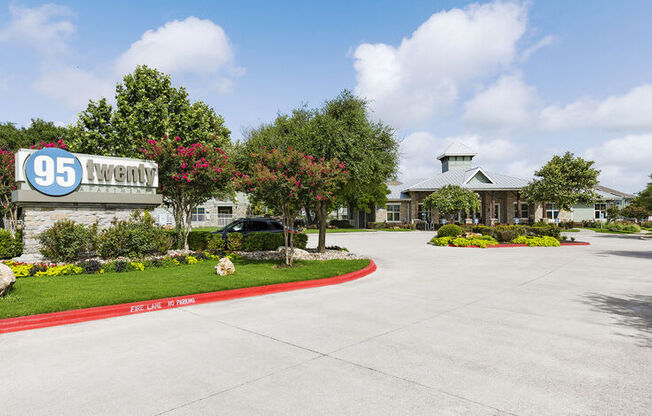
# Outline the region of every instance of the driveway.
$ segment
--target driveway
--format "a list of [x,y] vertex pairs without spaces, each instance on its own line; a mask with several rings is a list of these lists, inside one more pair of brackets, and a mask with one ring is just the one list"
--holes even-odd
[[649,415],[652,411],[652,242],[631,237],[584,232],[570,234],[593,245],[558,248],[520,248],[482,249],[434,247],[425,244],[432,232],[393,232],[329,234],[327,244],[337,244],[374,258],[378,272],[348,284],[189,307],[50,328],[0,335],[0,415],[80,414],[179,415],[186,414],[421,415]]

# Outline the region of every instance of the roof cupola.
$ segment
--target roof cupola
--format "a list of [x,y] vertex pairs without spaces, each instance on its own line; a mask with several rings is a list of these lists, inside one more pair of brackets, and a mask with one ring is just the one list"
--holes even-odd
[[446,148],[443,153],[436,158],[442,162],[442,173],[455,169],[462,169],[466,170],[472,168],[472,158],[478,154],[470,148],[459,141],[455,141]]

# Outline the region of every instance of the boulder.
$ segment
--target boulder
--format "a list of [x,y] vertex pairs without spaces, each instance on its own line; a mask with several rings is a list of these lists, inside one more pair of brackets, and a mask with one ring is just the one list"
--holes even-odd
[[223,257],[225,258],[220,259],[218,263],[215,267],[216,273],[221,276],[230,275],[234,273],[235,273],[235,267],[231,260],[227,257]]
[[16,280],[15,276],[11,268],[4,264],[0,262],[0,296],[4,296],[8,292],[15,282]]
[[[296,248],[294,249],[293,258],[296,260],[307,260],[312,259],[312,254],[307,251],[302,249]],[[277,253],[278,252],[281,259],[285,259],[285,248],[286,247],[282,246],[278,248],[277,249]]]

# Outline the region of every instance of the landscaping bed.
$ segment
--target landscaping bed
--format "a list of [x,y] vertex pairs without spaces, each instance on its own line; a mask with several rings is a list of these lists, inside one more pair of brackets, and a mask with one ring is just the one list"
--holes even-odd
[[136,271],[55,276],[34,276],[18,279],[11,290],[4,298],[0,298],[0,319],[22,316],[166,298],[188,295],[319,279],[342,275],[362,269],[370,264],[369,259],[317,261],[298,261],[293,268],[279,267],[279,262],[256,261],[234,258],[236,273],[228,276],[217,276],[214,269],[217,260],[208,260],[177,267],[160,267]]

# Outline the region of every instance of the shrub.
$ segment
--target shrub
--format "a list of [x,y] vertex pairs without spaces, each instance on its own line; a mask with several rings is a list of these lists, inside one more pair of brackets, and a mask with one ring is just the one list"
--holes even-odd
[[353,226],[348,220],[330,220],[329,225],[334,227],[337,228],[354,228],[354,224]]
[[447,224],[439,228],[437,233],[437,237],[456,237],[462,235],[462,229],[460,226],[453,224]]
[[243,235],[240,233],[229,233],[227,236],[227,246],[228,250],[233,251],[239,251],[242,249]]
[[226,242],[223,238],[221,234],[216,234],[212,236],[207,245],[207,250],[212,253],[224,253],[227,249]]
[[508,226],[498,226],[493,230],[492,237],[493,237],[500,242],[510,242],[515,238],[526,233],[526,228],[519,226]]
[[574,223],[571,221],[563,221],[559,223],[558,226],[563,229],[571,229],[574,227]]
[[250,234],[243,240],[243,251],[251,252],[254,251],[261,251],[274,250],[279,247],[284,245],[284,238],[282,233],[259,232]]
[[10,232],[6,230],[0,230],[0,259],[7,259],[18,256],[22,253],[22,237],[20,233],[17,233],[14,237]]
[[206,250],[208,246],[209,241],[213,235],[210,231],[191,231],[188,235],[188,241],[189,249],[195,251],[199,251]]
[[525,244],[531,247],[533,246],[552,247],[559,247],[560,243],[558,239],[548,236],[539,237],[525,236],[520,236],[511,241],[516,244]]
[[587,228],[595,228],[599,227],[599,224],[594,220],[583,220],[582,223],[582,227]]
[[440,246],[448,246],[450,243],[454,238],[455,237],[433,237],[430,241],[433,245]]
[[552,237],[558,240],[560,239],[561,229],[551,224],[543,224],[539,225],[535,225],[527,228],[528,233],[535,236],[543,237],[547,236]]
[[87,274],[91,274],[98,273],[102,268],[102,263],[96,260],[87,260],[76,264],[83,269],[83,273]]
[[641,223],[641,227],[646,228],[652,228],[652,221],[646,221]]
[[610,222],[604,226],[607,230],[612,231],[631,233],[635,233],[641,230],[639,226],[635,224],[631,223],[621,222]]
[[39,238],[41,246],[40,252],[47,258],[54,261],[63,262],[71,262],[77,260],[86,253],[94,249],[96,240],[96,226],[88,227],[70,220],[60,220],[47,230],[40,234]]
[[489,245],[496,245],[499,243],[492,238],[487,236],[484,236],[480,238],[473,238],[455,237],[448,236],[444,237],[435,237],[429,241],[434,245],[439,246],[444,246],[453,245],[457,247],[465,247],[474,246],[482,248],[485,248]]
[[135,211],[129,219],[120,221],[114,220],[112,226],[103,231],[99,237],[98,252],[102,258],[114,258],[123,256],[128,257],[140,257],[151,254],[158,253],[165,253],[171,246],[171,242],[166,232],[161,227],[154,225],[154,220],[147,211],[143,216],[140,212]]

